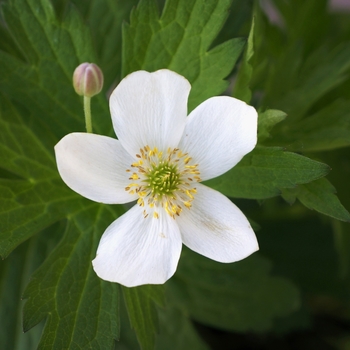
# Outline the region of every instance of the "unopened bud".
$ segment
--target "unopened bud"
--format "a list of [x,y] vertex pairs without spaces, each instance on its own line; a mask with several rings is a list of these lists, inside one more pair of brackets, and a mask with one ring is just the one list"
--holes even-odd
[[100,68],[96,64],[92,63],[81,63],[75,70],[73,76],[73,85],[76,93],[82,96],[91,97],[97,94],[102,90],[103,84],[103,74]]

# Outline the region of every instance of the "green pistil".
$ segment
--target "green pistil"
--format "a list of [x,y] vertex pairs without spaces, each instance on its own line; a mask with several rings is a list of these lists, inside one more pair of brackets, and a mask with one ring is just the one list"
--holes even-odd
[[161,198],[164,195],[171,195],[177,190],[180,183],[180,176],[177,169],[176,165],[169,164],[166,162],[161,162],[156,166],[152,166],[152,168],[147,175],[148,183],[147,187],[151,189],[153,195],[157,195]]

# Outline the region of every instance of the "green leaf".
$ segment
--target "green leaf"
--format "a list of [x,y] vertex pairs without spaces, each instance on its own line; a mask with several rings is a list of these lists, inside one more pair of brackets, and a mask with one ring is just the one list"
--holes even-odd
[[60,219],[68,212],[74,212],[77,207],[77,196],[68,189],[62,186],[61,180],[35,181],[32,183],[29,181],[16,181],[0,179],[0,256],[5,257],[16,247],[21,243],[36,233]]
[[228,17],[224,25],[216,39],[215,38],[214,44],[228,40],[234,37],[244,37],[248,36],[249,32],[249,27],[251,23],[254,0],[243,1],[239,0],[233,0],[230,9]]
[[282,136],[276,135],[276,142],[287,144],[289,149],[297,151],[308,152],[326,151],[350,146],[350,117],[349,113],[350,107],[350,101],[342,100],[338,100],[317,112],[311,116],[297,123],[284,132]]
[[251,60],[254,54],[254,40],[255,20],[254,16],[253,16],[249,35],[246,50],[240,67],[237,76],[233,92],[234,97],[246,102],[248,104],[251,100],[252,93],[250,87],[250,83],[253,72],[253,68],[251,64]]
[[240,39],[232,39],[211,49],[210,46],[223,25],[228,13],[231,0],[167,0],[161,16],[159,18],[157,6],[154,0],[142,0],[131,16],[130,25],[125,25],[123,33],[123,76],[140,69],[151,71],[163,68],[168,68],[186,77],[192,85],[192,89],[189,99],[189,111],[209,97],[220,94],[227,88],[228,82],[223,80],[232,70],[243,48],[244,40]]
[[263,199],[279,195],[282,188],[293,188],[298,184],[307,183],[322,177],[326,175],[330,169],[326,164],[318,162],[294,153],[284,151],[282,148],[267,148],[257,147],[250,153],[243,158],[240,163],[228,172],[217,178],[204,182],[209,186],[231,197],[236,197],[252,199]]
[[73,0],[74,3],[83,15],[92,30],[92,37],[97,53],[101,69],[104,73],[104,77],[105,91],[107,91],[111,86],[121,75],[121,62],[122,40],[122,23],[129,19],[131,8],[137,5],[138,0],[119,1],[109,0],[100,1],[100,0],[85,1]]
[[[159,332],[156,334],[155,349],[160,350],[168,349],[175,350],[208,350],[208,346],[204,342],[197,333],[186,312],[170,305],[172,301],[168,300],[167,304],[164,308],[162,307],[157,308],[159,319]],[[131,327],[128,314],[125,303],[121,303],[120,311],[121,317],[121,335],[117,349],[139,349],[140,347],[135,332]],[[148,291],[152,291],[153,286],[144,286],[146,287],[152,287]],[[153,291],[157,291],[157,287]]]
[[271,129],[278,123],[279,123],[284,120],[287,116],[287,114],[282,111],[276,110],[274,110],[270,109],[272,110],[267,110],[261,113],[259,113],[258,122],[258,141],[259,143],[270,137],[271,137],[270,132]]
[[163,286],[147,285],[133,288],[122,287],[122,289],[131,325],[135,331],[139,342],[142,348],[146,350],[150,350],[154,349],[155,343],[155,335],[159,328],[158,322],[157,311],[154,302],[161,305],[163,302]]
[[[6,171],[17,176],[18,180],[0,179],[1,202],[0,211],[1,223],[0,240],[1,254],[6,255],[20,243],[42,229],[69,214],[73,223],[68,230],[65,238],[55,252],[35,274],[26,291],[26,296],[30,299],[25,305],[25,313],[24,326],[26,330],[34,326],[50,313],[51,314],[39,347],[52,347],[69,348],[71,344],[76,343],[82,346],[86,343],[104,348],[112,347],[114,339],[117,335],[117,295],[112,285],[98,279],[92,270],[91,261],[94,256],[100,235],[108,224],[118,215],[104,214],[106,222],[98,222],[99,216],[98,205],[84,216],[78,212],[90,202],[81,199],[63,184],[58,175],[53,157],[53,150],[49,152],[30,129],[20,122],[20,117],[15,109],[6,99],[2,99],[2,112],[0,124],[4,132],[0,136],[0,151],[3,158],[2,166]],[[93,226],[96,224],[95,239],[91,239]],[[66,294],[70,296],[69,304],[65,298]],[[94,211],[98,221],[93,222]],[[87,322],[84,318],[91,312]],[[66,318],[62,313],[71,314]]]
[[[288,29],[288,42],[300,41],[301,36],[306,48],[309,49],[314,47],[326,41],[327,36],[331,30],[329,27],[331,20],[329,13],[330,6],[328,0],[311,0],[307,1],[299,0],[288,1],[280,0],[275,0],[274,4],[283,17],[284,22]],[[332,40],[335,40],[334,36],[332,36]]]
[[17,350],[26,349],[36,349],[41,335],[42,327],[39,327],[27,333],[23,334],[22,321],[22,312],[23,302],[21,297],[24,289],[29,280],[31,274],[43,261],[57,243],[59,236],[57,232],[61,229],[61,225],[55,225],[33,237],[19,247],[5,260],[0,263],[0,319],[5,320],[0,329],[0,348]]
[[45,262],[34,274],[24,293],[23,297],[28,298],[24,307],[24,331],[29,330],[43,319],[47,318],[43,334],[38,349],[68,349],[76,347],[111,349],[115,341],[119,336],[118,303],[118,286],[98,278],[92,268],[91,261],[94,257],[101,233],[112,222],[117,214],[108,207],[91,203],[90,207],[83,206],[81,211],[68,220],[65,234],[62,240]]
[[349,225],[338,221],[333,221],[333,227],[335,239],[335,245],[339,258],[339,274],[344,280],[349,281],[350,271],[350,234]]
[[[74,68],[82,61],[95,60],[88,30],[77,13],[71,7],[61,22],[57,19],[48,1],[14,0],[4,4],[4,14],[9,29],[26,61],[13,56],[11,52],[0,52],[1,128],[0,151],[3,158],[1,175],[8,174],[1,182],[1,249],[4,256],[20,243],[54,222],[68,216],[69,222],[65,236],[55,251],[34,275],[25,292],[26,302],[24,309],[24,329],[28,330],[47,317],[46,326],[38,348],[58,348],[91,347],[107,349],[113,347],[114,339],[118,338],[118,291],[116,285],[102,281],[93,272],[91,262],[95,254],[99,239],[104,230],[122,211],[107,209],[82,199],[64,185],[58,174],[53,155],[53,146],[63,134],[76,130],[84,130],[84,121],[81,102],[72,87],[71,79]],[[95,111],[107,112],[106,99],[102,96],[95,99]],[[93,123],[97,130],[110,130],[110,117],[107,123]],[[8,96],[12,101],[5,100],[4,95]]]
[[167,306],[167,309],[159,309],[160,327],[161,331],[156,340],[156,350],[162,350],[166,349],[177,350],[209,350],[209,346],[200,338],[190,320],[183,312],[176,308]]
[[53,155],[53,148],[50,152],[44,147],[41,141],[29,127],[23,124],[19,111],[9,100],[0,95],[0,125],[2,132],[0,135],[0,147],[1,167],[17,176],[18,179],[39,180],[50,178],[57,177],[56,167]]
[[[292,280],[301,290],[306,295],[306,301],[309,301],[310,296],[329,296],[343,300],[348,297],[348,292],[343,281],[340,277],[339,270],[339,258],[336,251],[334,241],[334,236],[330,228],[329,222],[325,222],[314,217],[306,216],[302,217],[297,220],[292,216],[288,219],[276,215],[272,220],[270,218],[262,222],[262,229],[259,233],[259,243],[263,250],[263,254],[273,261],[274,265],[274,272],[287,278]],[[278,206],[275,211],[278,211]],[[279,206],[284,205],[280,203]]]
[[53,155],[53,149],[50,153],[31,130],[25,125],[20,123],[20,117],[17,111],[9,101],[0,97],[0,127],[2,131],[0,135],[0,157],[2,161],[1,168],[10,174],[13,179],[5,178],[0,179],[0,255],[5,257],[18,245],[39,231],[64,217],[66,213],[75,211],[78,196],[64,185],[58,175]]
[[16,57],[20,59],[24,60],[24,58],[16,45],[15,45],[13,40],[7,29],[3,25],[1,15],[0,13],[0,35],[1,39],[0,44],[0,50],[7,52]]
[[242,261],[231,264],[220,264],[194,253],[186,251],[181,260],[176,274],[169,284],[171,286],[170,295],[176,303],[185,308],[196,321],[218,328],[242,332],[247,331],[266,331],[271,328],[275,319],[289,314],[297,309],[299,305],[299,293],[295,286],[289,281],[283,278],[271,275],[271,263],[266,259],[256,254]]
[[[49,1],[41,0],[9,0],[3,6],[4,17],[9,31],[25,60],[21,60],[10,52],[0,51],[0,92],[9,97],[19,105],[23,106],[31,113],[24,119],[26,123],[31,122],[31,127],[36,131],[42,132],[44,139],[45,135],[40,128],[44,127],[56,136],[56,141],[66,134],[75,130],[84,130],[84,120],[82,106],[82,100],[74,91],[72,84],[72,77],[74,69],[81,63],[86,61],[99,63],[96,58],[89,32],[76,10],[72,7],[67,11],[62,21],[58,20]],[[108,133],[111,129],[111,125],[106,98],[100,94],[94,98],[92,106],[94,118],[94,129],[100,133]]]
[[306,207],[312,210],[315,210],[323,214],[342,221],[350,222],[350,214],[343,206],[336,195],[335,196],[336,191],[332,184],[327,180],[327,179],[323,178],[306,184],[300,185],[293,189],[283,189],[282,197],[286,196],[287,201],[291,202],[290,201],[291,196],[295,196]]
[[[348,58],[350,54],[350,43],[344,43],[331,50],[327,46],[323,46],[312,53],[299,69],[299,72],[293,77],[294,81],[292,86],[287,90],[280,84],[276,84],[275,88],[267,94],[271,94],[265,104],[272,105],[277,108],[286,111],[291,121],[297,120],[304,116],[307,111],[324,95],[342,83],[346,77],[346,73],[350,67],[350,62]],[[281,78],[275,70],[275,79],[281,82]]]
[[324,103],[323,97],[341,84],[347,79],[350,66],[348,58],[350,50],[349,38],[337,40],[338,35],[334,35],[333,29],[329,28],[330,18],[327,0],[312,0],[307,2],[298,0],[293,2],[280,0],[275,0],[274,4],[280,9],[282,15],[279,21],[284,23],[282,29],[266,20],[261,10],[257,21],[254,75],[254,90],[262,97],[262,108],[276,108],[284,111],[289,115],[288,124],[303,118],[316,103]]

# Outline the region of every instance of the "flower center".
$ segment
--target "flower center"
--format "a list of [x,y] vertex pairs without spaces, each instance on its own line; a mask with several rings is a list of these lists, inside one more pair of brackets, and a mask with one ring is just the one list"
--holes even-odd
[[192,158],[188,156],[188,153],[184,153],[178,148],[173,149],[169,148],[166,152],[159,151],[156,147],[152,148],[146,146],[140,150],[140,154],[136,154],[137,161],[130,165],[132,169],[126,169],[127,172],[132,173],[129,179],[133,181],[124,189],[133,195],[137,192],[138,198],[138,204],[142,207],[144,207],[143,214],[146,219],[151,213],[154,218],[159,218],[160,213],[164,211],[173,218],[180,215],[184,207],[190,209],[196,193],[195,183],[201,181],[198,168],[198,164],[193,164]]
[[177,166],[173,164],[169,164],[169,163],[165,161],[161,161],[158,165],[152,164],[151,169],[147,174],[148,182],[147,186],[151,191],[153,195],[157,195],[161,199],[163,195],[167,195],[171,196],[178,189],[178,185],[181,185],[180,175],[177,170]]

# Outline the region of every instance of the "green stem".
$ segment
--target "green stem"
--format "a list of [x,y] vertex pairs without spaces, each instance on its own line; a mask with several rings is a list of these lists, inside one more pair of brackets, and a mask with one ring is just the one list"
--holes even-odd
[[86,130],[88,133],[92,133],[92,127],[91,110],[91,98],[86,96],[84,96],[84,110],[85,116]]

